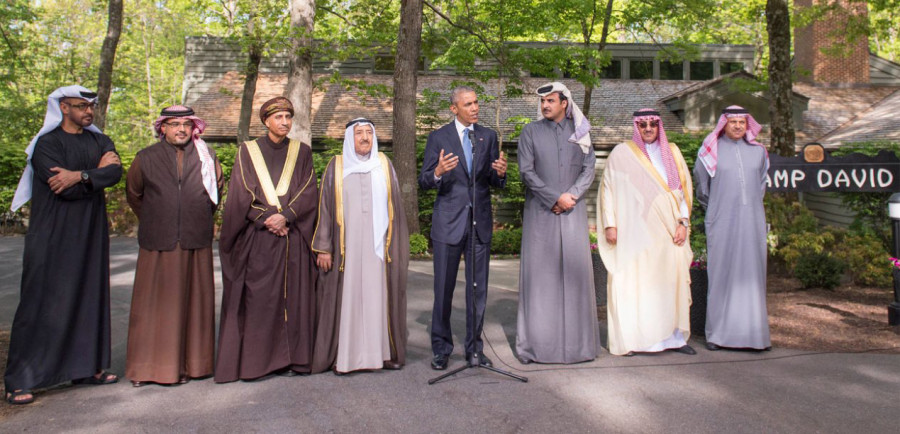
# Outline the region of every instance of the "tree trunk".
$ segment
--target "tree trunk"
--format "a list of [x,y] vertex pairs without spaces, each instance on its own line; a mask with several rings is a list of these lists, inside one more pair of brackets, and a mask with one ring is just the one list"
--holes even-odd
[[313,84],[312,75],[312,51],[315,10],[315,0],[290,0],[290,10],[292,38],[292,50],[290,56],[290,66],[287,85],[283,95],[291,101],[295,109],[295,115],[289,137],[308,144],[312,143],[311,127],[312,123],[312,113],[311,100]]
[[[148,112],[148,119],[154,119],[154,107],[152,91],[152,78],[150,61],[152,50],[152,41],[149,40],[147,34],[149,25],[147,24],[146,17],[142,19],[143,23],[142,40],[144,44],[145,52],[145,74],[148,97],[148,104],[147,108]],[[152,131],[152,123],[150,128]]]
[[[601,35],[601,39],[597,46],[598,52],[602,52],[605,48],[609,32],[609,25],[611,18],[613,7],[613,0],[608,0],[605,10],[604,21]],[[592,83],[588,83],[585,87],[583,103],[582,104],[582,111],[586,118],[590,118],[589,112],[590,112],[592,93],[594,88]],[[589,37],[584,41],[586,46],[591,42]],[[594,71],[592,73],[596,79],[597,73],[598,72]]]
[[94,125],[101,129],[105,128],[106,117],[111,93],[113,68],[117,47],[122,30],[123,20],[123,0],[109,0],[108,7],[108,25],[107,34],[103,42],[100,55],[100,64],[98,76],[98,87],[97,91],[98,95],[98,107],[94,116]]
[[770,148],[779,155],[786,156],[794,155],[795,134],[793,125],[792,108],[792,97],[790,11],[786,0],[767,0],[766,9],[767,30],[769,38],[769,45],[770,59],[768,67],[769,79],[769,89],[772,100],[770,108],[771,130]]
[[394,89],[393,104],[393,162],[397,173],[410,234],[419,232],[417,178],[416,137],[416,104],[418,59],[420,51],[423,14],[423,0],[401,0],[401,15],[393,80]]
[[249,127],[252,119],[253,101],[255,94],[259,67],[261,60],[261,54],[259,48],[255,45],[251,45],[249,49],[247,68],[242,96],[237,136],[239,144],[249,140]]

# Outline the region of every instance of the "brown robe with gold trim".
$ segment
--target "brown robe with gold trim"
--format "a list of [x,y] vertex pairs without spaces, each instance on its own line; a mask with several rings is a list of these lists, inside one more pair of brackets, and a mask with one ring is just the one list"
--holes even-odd
[[[288,192],[279,197],[290,231],[286,237],[279,237],[268,231],[263,222],[279,210],[268,204],[246,145],[242,144],[235,160],[227,193],[220,239],[223,285],[218,354],[215,371],[215,382],[228,382],[240,379],[253,379],[286,368],[299,372],[309,372],[312,356],[315,315],[315,289],[316,271],[314,257],[310,250],[316,215],[317,188],[310,147],[302,144],[291,178]],[[265,136],[257,140],[271,179],[277,186],[288,154],[288,139],[276,144]]]
[[[334,157],[327,167],[322,180],[318,222],[312,248],[318,252],[332,253],[333,267],[328,273],[320,270],[316,293],[318,309],[317,328],[312,372],[316,373],[330,370],[334,366],[337,354],[341,319],[343,280],[344,273],[340,269],[345,259],[341,256],[340,229],[336,216],[335,161]],[[406,348],[408,333],[406,318],[407,303],[406,295],[407,272],[409,261],[409,235],[397,178],[393,167],[388,160],[391,182],[387,197],[393,207],[393,217],[389,224],[390,243],[385,256],[386,277],[388,292],[388,324],[391,343],[391,361],[401,365],[405,364]]]

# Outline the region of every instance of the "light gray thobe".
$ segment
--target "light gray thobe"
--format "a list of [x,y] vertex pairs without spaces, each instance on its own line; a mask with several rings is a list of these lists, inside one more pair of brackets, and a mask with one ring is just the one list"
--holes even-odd
[[392,360],[388,332],[386,280],[384,262],[375,254],[372,207],[372,185],[370,173],[354,173],[344,178],[343,193],[345,236],[345,264],[341,305],[340,325],[335,370],[344,373],[362,369],[381,369],[385,360]]
[[766,268],[767,254],[765,214],[763,204],[766,174],[766,154],[762,147],[749,144],[743,140],[735,141],[724,135],[718,139],[718,158],[716,174],[713,178],[699,161],[695,164],[696,198],[706,209],[705,227],[707,236],[708,272],[709,285],[708,290],[706,333],[707,341],[724,347],[764,349],[771,346],[766,305]]
[[[585,154],[577,144],[568,141],[574,130],[572,119],[565,119],[560,124],[545,119],[527,124],[519,137],[518,160],[521,178],[526,187],[520,273],[516,350],[519,358],[544,363],[572,363],[592,360],[597,356],[600,346],[585,196],[594,179],[595,154],[592,150]],[[560,215],[553,214],[551,208],[565,191],[577,197],[576,207]]]

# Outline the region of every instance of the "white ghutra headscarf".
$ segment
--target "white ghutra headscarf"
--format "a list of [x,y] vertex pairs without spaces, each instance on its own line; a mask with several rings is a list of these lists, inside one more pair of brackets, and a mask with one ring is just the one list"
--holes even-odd
[[[536,92],[539,96],[544,97],[554,92],[561,92],[568,100],[566,113],[566,117],[573,120],[575,131],[570,137],[568,141],[579,145],[585,155],[593,150],[589,133],[591,128],[588,120],[574,102],[571,92],[566,86],[559,82],[552,82],[538,88]],[[539,120],[543,115],[539,103],[538,110]]]
[[[33,177],[32,158],[35,145],[40,137],[52,131],[62,123],[62,112],[60,108],[60,101],[65,98],[79,98],[93,104],[97,98],[97,93],[79,85],[72,85],[59,88],[52,92],[48,98],[47,110],[42,128],[25,149],[27,155],[26,166],[21,177],[10,208],[14,212],[30,200],[32,196]],[[97,133],[102,133],[99,128],[91,124],[84,129]]]

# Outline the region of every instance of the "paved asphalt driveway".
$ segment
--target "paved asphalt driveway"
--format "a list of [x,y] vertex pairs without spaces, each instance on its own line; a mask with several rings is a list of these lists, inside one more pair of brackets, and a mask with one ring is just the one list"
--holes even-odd
[[[896,432],[900,422],[900,355],[811,353],[776,348],[768,353],[707,352],[700,341],[692,341],[699,355],[666,354],[621,358],[604,353],[594,362],[572,365],[520,365],[513,356],[516,320],[518,261],[493,261],[485,327],[486,353],[498,367],[529,377],[526,384],[483,370],[469,370],[433,386],[426,382],[437,374],[430,369],[429,329],[431,301],[431,262],[412,262],[409,272],[408,319],[410,332],[408,365],[402,370],[355,374],[341,377],[327,374],[215,385],[210,378],[177,387],[148,386],[135,390],[127,380],[111,386],[63,386],[38,394],[36,404],[16,409],[0,426],[0,432],[286,432],[830,432]],[[124,373],[128,313],[137,247],[134,239],[111,239],[112,298],[112,372]],[[17,305],[23,237],[0,237],[0,328],[9,329]],[[464,334],[464,305],[461,290],[454,303],[453,325],[458,343]],[[463,362],[458,345],[450,368]]]

